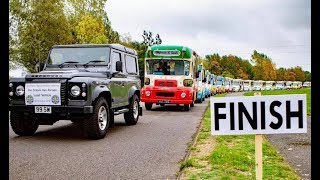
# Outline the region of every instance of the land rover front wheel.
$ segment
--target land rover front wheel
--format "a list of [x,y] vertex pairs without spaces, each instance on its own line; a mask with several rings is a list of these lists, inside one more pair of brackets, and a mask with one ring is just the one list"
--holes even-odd
[[129,106],[129,112],[125,113],[124,114],[124,118],[127,125],[135,125],[137,122],[139,118],[139,99],[137,95],[135,94],[132,98],[132,99]]
[[102,97],[100,97],[96,102],[94,107],[93,114],[90,115],[83,121],[84,129],[85,132],[89,139],[101,139],[105,137],[110,123],[110,114],[108,104],[106,100]]
[[21,113],[12,111],[10,114],[10,122],[12,129],[17,135],[24,136],[30,136],[34,134],[38,128],[39,127],[39,123],[37,120],[37,119],[30,117],[26,117]]

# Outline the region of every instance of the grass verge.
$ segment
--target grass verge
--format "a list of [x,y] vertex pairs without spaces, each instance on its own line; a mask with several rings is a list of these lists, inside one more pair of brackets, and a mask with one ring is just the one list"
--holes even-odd
[[[180,164],[180,179],[189,179],[193,180],[204,179],[255,179],[255,154],[254,135],[221,136],[212,136],[211,131],[210,108],[208,108],[205,113],[201,128],[196,138],[194,146],[190,146],[190,154],[185,161]],[[266,179],[300,179],[299,175],[295,171],[295,170],[286,163],[284,159],[265,137],[263,140],[263,177]],[[226,96],[222,94],[218,96]]]

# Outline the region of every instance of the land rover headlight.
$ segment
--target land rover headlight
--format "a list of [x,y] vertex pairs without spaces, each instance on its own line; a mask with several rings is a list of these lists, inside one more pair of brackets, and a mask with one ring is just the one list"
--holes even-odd
[[185,98],[186,97],[186,93],[184,92],[181,93],[181,98]]
[[76,85],[74,85],[71,89],[71,95],[74,96],[79,96],[80,94],[80,87]]
[[17,96],[21,96],[24,95],[25,90],[23,86],[21,85],[19,85],[16,89],[16,94]]

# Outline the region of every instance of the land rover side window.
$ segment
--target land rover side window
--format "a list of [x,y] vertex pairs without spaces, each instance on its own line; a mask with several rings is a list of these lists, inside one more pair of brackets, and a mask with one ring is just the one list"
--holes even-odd
[[128,73],[137,74],[137,69],[136,58],[133,57],[128,55],[125,55],[125,64],[127,72]]
[[58,48],[53,48],[50,53],[48,63],[50,65],[54,65],[63,63],[67,61],[73,61],[81,63],[79,64],[84,64],[90,62],[88,61],[98,60],[105,61],[100,63],[109,63],[110,49],[109,47],[56,47]]
[[111,61],[112,65],[112,72],[116,72],[116,63],[117,61],[121,61],[121,57],[120,53],[116,52],[112,52],[112,63]]

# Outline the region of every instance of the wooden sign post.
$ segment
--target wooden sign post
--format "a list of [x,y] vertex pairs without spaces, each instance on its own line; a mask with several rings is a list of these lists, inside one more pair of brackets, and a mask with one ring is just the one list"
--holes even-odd
[[[262,159],[263,155],[262,148],[263,136],[260,134],[256,134],[255,137],[255,154],[256,176],[256,180],[262,180],[263,174],[263,161]],[[255,95],[253,96],[261,96],[261,92],[257,92],[253,94]]]

